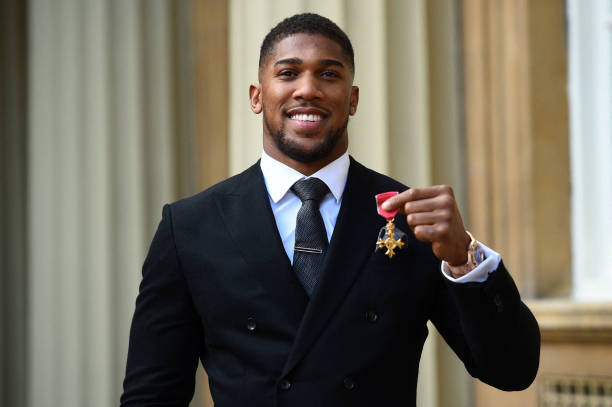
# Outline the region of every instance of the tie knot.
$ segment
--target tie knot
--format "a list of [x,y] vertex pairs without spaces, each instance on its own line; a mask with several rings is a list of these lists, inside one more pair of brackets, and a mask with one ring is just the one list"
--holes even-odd
[[319,178],[309,178],[298,181],[291,187],[291,191],[303,202],[308,200],[312,200],[320,202],[323,198],[329,191],[329,189],[325,183]]

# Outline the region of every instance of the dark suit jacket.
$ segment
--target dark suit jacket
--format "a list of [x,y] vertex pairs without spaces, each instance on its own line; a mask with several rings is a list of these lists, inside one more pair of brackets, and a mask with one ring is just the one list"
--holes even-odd
[[430,244],[417,241],[402,217],[396,219],[397,226],[407,233],[407,245],[392,259],[374,251],[377,234],[386,221],[376,213],[374,195],[383,191],[407,189],[404,185],[368,169],[351,159],[343,200],[326,259],[325,270],[310,301],[294,274],[280,240],[259,164],[199,194],[164,207],[162,219],[146,260],[132,325],[122,405],[186,406],[193,395],[195,368],[199,357],[208,373],[215,406],[415,406],[418,368],[422,347],[428,333],[426,322],[431,320],[474,377],[506,391],[526,388],[535,377],[539,358],[539,329],[533,316],[520,299],[518,291],[502,263],[485,283],[456,284],[444,278]]

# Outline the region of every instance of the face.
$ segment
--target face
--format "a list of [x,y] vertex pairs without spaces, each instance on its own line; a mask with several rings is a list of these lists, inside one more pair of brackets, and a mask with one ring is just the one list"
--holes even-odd
[[350,65],[339,44],[321,35],[296,34],[285,38],[277,43],[274,49],[264,61],[259,73],[259,84],[250,86],[251,109],[256,113],[263,113],[264,150],[271,156],[293,167],[321,167],[334,160],[346,151],[348,144],[347,125],[349,115],[355,114],[358,101],[358,88],[352,85],[353,75],[350,69]]

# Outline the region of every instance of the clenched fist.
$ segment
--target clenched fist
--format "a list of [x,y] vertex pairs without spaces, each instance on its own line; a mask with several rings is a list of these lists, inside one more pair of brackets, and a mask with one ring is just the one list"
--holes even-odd
[[441,260],[445,261],[451,266],[458,266],[467,263],[467,250],[471,240],[464,227],[454,196],[452,188],[446,184],[427,187],[409,189],[389,199],[382,204],[382,208],[389,211],[397,209],[406,216],[408,224],[418,240],[431,242],[434,254]]

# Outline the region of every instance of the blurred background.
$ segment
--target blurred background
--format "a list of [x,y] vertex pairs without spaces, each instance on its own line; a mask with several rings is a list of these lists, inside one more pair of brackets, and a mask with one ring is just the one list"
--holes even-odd
[[[261,118],[249,111],[248,85],[257,80],[258,46],[269,29],[283,18],[297,12],[314,11],[331,18],[349,34],[356,52],[356,84],[361,88],[359,109],[349,126],[351,154],[365,164],[413,186],[446,183],[453,185],[467,226],[479,239],[500,252],[541,326],[543,342],[540,374],[528,391],[505,394],[470,379],[462,365],[432,328],[423,356],[418,395],[419,407],[474,406],[612,406],[612,0],[228,0],[1,0],[0,9],[0,406],[117,406],[125,368],[129,328],[140,278],[140,268],[165,203],[188,196],[249,166],[262,154]],[[200,370],[193,406],[211,406],[204,372]]]

